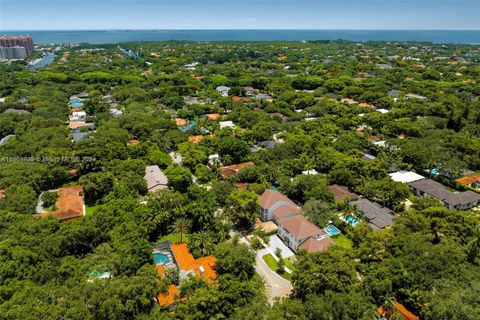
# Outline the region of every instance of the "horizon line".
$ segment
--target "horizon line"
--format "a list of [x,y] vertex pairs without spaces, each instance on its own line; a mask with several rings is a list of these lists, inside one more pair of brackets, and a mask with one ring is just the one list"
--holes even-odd
[[365,29],[339,28],[334,28],[330,29],[326,28],[290,28],[286,29],[274,28],[233,28],[229,29],[207,28],[201,28],[197,29],[189,28],[172,29],[168,28],[107,28],[93,29],[87,28],[89,29],[0,29],[0,32],[16,32],[33,31],[37,32],[42,31],[114,31],[476,31],[480,32],[480,28],[476,29],[464,29],[460,28],[446,29],[441,29],[437,28],[431,29],[424,29],[404,28],[396,29],[390,28],[382,29],[378,28],[372,29],[367,28]]

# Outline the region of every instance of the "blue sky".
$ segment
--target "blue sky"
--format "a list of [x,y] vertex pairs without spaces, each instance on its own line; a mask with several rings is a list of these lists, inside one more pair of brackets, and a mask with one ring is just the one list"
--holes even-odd
[[0,0],[0,30],[63,30],[86,29],[480,29],[480,0],[322,0],[157,0]]

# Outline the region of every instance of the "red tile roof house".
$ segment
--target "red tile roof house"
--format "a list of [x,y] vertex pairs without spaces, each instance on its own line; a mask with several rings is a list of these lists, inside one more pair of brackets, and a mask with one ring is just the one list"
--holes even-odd
[[275,190],[267,189],[263,193],[258,200],[262,220],[267,221],[273,220],[278,226],[278,235],[293,251],[304,250],[311,252],[325,251],[333,242],[325,232],[312,223],[300,213],[300,208],[290,199],[286,196]]
[[[290,210],[293,214],[292,215],[298,214],[299,209],[297,205],[291,200],[286,196],[277,191],[269,189],[266,189],[259,198],[258,201],[260,208],[261,219],[264,221],[268,221],[273,220],[278,224],[278,218],[282,219],[288,217],[288,213]],[[278,216],[274,218],[274,214],[277,210],[279,211]],[[279,209],[283,207],[280,211]]]
[[313,238],[313,241],[317,241],[328,236],[325,232],[309,221],[302,215],[298,214],[284,219],[279,222],[278,227],[278,235],[285,243],[288,246],[294,251],[298,251],[302,245],[310,239]]

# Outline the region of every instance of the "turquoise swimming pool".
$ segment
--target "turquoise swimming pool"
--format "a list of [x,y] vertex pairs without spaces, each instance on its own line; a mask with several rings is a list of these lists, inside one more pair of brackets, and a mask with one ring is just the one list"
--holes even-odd
[[81,108],[83,105],[83,103],[81,102],[72,102],[71,105],[72,108]]
[[169,257],[165,254],[158,252],[153,254],[154,256],[154,260],[156,264],[165,264],[169,262],[170,261]]
[[341,232],[338,228],[333,225],[331,225],[327,226],[324,230],[331,236],[333,236],[341,234]]
[[351,215],[348,215],[344,217],[344,220],[348,223],[353,227],[358,224],[359,220],[355,217]]

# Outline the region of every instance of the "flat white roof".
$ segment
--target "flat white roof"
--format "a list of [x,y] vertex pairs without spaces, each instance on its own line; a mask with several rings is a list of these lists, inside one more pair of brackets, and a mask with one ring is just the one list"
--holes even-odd
[[381,113],[384,114],[389,112],[389,110],[381,108],[380,109],[376,109],[376,111]]
[[233,122],[231,121],[223,121],[219,122],[219,124],[221,129],[227,127],[234,128],[235,126]]
[[425,177],[413,172],[409,171],[397,171],[399,172],[390,173],[389,176],[390,176],[392,180],[397,181],[395,182],[407,183],[423,179],[425,179]]
[[303,176],[304,175],[314,175],[319,174],[318,171],[314,170],[316,169],[310,169],[312,170],[308,170],[302,171]]

